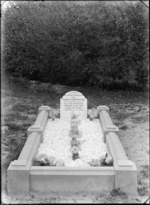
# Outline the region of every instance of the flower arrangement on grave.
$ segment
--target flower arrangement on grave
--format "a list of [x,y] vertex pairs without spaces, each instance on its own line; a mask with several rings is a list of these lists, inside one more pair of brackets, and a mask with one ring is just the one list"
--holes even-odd
[[104,156],[100,158],[101,165],[104,166],[112,166],[113,164],[113,160],[111,156],[107,153],[106,154],[104,158]]
[[72,139],[76,139],[81,137],[82,135],[81,131],[79,129],[78,125],[71,125],[71,126],[70,130],[69,135],[71,138]]
[[99,158],[101,159],[92,159],[89,163],[90,166],[112,166],[113,164],[113,160],[111,156],[107,153],[105,154],[107,155],[103,155]]
[[98,110],[94,108],[93,108],[89,110],[88,109],[88,113],[90,120],[91,120],[95,119],[98,115]]
[[71,150],[70,148],[72,155],[72,159],[74,160],[79,159],[79,155],[80,147],[76,145],[71,146]]
[[92,159],[89,163],[90,166],[100,166],[101,164],[100,165],[100,160],[98,159]]
[[51,109],[49,113],[50,120],[51,119],[54,121],[56,117],[59,113],[58,110],[52,109]]
[[54,110],[51,110],[49,114],[51,120],[52,119],[54,122],[55,118],[55,114]]
[[80,129],[79,128],[80,123],[81,125],[81,120],[79,119],[79,115],[77,115],[73,113],[72,112],[71,118],[70,125],[71,123],[69,135],[73,140],[75,138],[76,139],[81,137],[82,135],[82,133]]
[[53,109],[51,109],[49,113],[50,120],[51,118],[52,120],[53,122],[58,114],[58,111]]
[[48,157],[47,155],[43,154],[39,155],[36,159],[35,157],[35,161],[39,162],[40,166],[56,166],[56,161],[55,157],[52,156]]
[[75,138],[74,137],[71,141],[71,146],[77,146],[81,147],[81,145],[80,141]]
[[51,166],[56,166],[56,158],[52,156],[50,156],[51,157],[48,157],[50,167]]
[[71,117],[70,126],[71,124],[70,129],[69,136],[71,139],[71,148],[70,150],[72,154],[72,159],[75,160],[79,158],[79,150],[81,150],[81,144],[79,140],[76,140],[82,136],[82,133],[80,129],[79,131],[79,125],[81,124],[81,120],[79,119],[79,115],[77,115],[74,113],[72,113]]
[[49,162],[47,158],[42,158],[40,161],[40,166],[49,166]]
[[40,166],[48,166],[49,164],[48,156],[44,154],[39,155],[36,159],[35,157],[35,161],[39,162]]
[[81,124],[81,120],[79,119],[79,115],[78,115],[73,112],[71,115],[71,123],[70,121],[71,125],[80,125]]

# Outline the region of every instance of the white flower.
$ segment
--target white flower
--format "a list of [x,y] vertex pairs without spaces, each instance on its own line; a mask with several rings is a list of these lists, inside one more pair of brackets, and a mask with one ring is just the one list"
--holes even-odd
[[53,109],[52,108],[49,114],[50,118],[55,119],[56,115],[58,115],[58,111],[57,111]]
[[109,156],[105,158],[107,159],[104,161],[108,164],[112,163],[112,158],[113,157]]
[[88,114],[92,120],[94,118],[94,114],[93,114],[92,110],[88,110]]
[[101,163],[104,162],[105,158],[105,155],[103,155],[100,157],[100,161]]
[[46,160],[44,159],[48,157],[48,156],[44,154],[42,154],[38,155],[35,159],[37,161]]
[[94,108],[92,108],[92,112],[94,117],[97,117],[98,115],[98,110]]
[[44,163],[45,163],[45,158],[41,158],[41,160],[40,161]]

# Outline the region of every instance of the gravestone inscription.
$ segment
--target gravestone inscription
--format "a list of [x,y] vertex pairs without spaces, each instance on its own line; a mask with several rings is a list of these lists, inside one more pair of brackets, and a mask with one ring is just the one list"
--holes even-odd
[[75,91],[71,91],[67,93],[60,99],[60,116],[61,120],[70,120],[72,112],[78,115],[81,120],[83,120],[87,119],[87,100],[82,94],[82,93]]

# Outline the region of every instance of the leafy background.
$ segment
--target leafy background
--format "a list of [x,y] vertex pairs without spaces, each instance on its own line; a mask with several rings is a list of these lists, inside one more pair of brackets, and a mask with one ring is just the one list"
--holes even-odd
[[106,1],[89,3],[67,2],[32,2],[18,2],[6,10],[4,17],[4,59],[6,70],[15,75],[25,77],[31,80],[37,80],[45,82],[65,84],[66,85],[72,85],[102,87],[110,89],[131,87],[143,89],[147,87],[148,77],[148,10],[141,2],[129,3],[123,1],[119,3]]

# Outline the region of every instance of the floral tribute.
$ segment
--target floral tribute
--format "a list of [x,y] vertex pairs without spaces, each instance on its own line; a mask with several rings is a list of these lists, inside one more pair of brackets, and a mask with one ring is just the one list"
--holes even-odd
[[70,150],[72,154],[72,159],[74,160],[79,159],[79,151],[81,151],[81,144],[79,140],[78,139],[82,137],[82,133],[80,129],[79,130],[79,126],[81,123],[81,119],[80,121],[79,116],[73,113],[72,113],[71,117],[70,126],[69,136],[71,139],[70,144],[71,142],[71,146]]
[[51,118],[53,122],[54,121],[59,112],[57,110],[51,109],[49,113],[50,120]]
[[88,113],[90,120],[92,120],[98,116],[98,110],[95,108],[93,108],[89,110]]
[[56,160],[56,158],[52,156],[47,156],[46,154],[43,154],[39,155],[36,159],[35,157],[35,161],[39,163],[40,166],[64,166],[64,161],[62,160]]
[[111,156],[107,153],[105,154],[107,155],[102,156],[98,159],[92,159],[89,163],[90,166],[112,166],[113,164],[113,160]]

